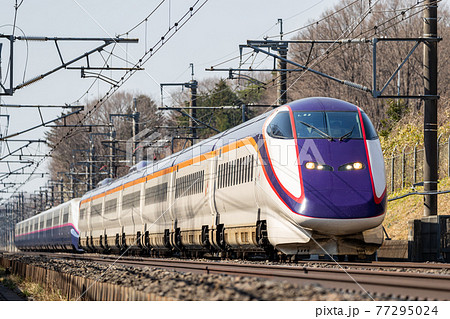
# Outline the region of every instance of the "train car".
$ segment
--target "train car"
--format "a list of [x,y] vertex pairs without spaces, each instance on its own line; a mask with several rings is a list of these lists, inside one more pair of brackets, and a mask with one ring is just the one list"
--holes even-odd
[[29,251],[33,250],[44,251],[74,251],[78,252],[83,251],[78,247],[79,237],[78,223],[79,213],[79,207],[80,199],[73,199],[67,202],[40,213],[16,224],[15,229],[15,245],[20,250]]
[[80,246],[90,251],[116,251],[149,249],[154,252],[173,250],[184,252],[256,252],[276,250],[288,255],[328,254],[333,255],[368,255],[374,253],[383,241],[382,224],[386,208],[386,187],[383,156],[377,134],[367,115],[357,106],[340,100],[328,98],[305,98],[277,108],[157,162],[142,162],[132,168],[127,176],[113,181],[108,181],[83,196],[80,203]]

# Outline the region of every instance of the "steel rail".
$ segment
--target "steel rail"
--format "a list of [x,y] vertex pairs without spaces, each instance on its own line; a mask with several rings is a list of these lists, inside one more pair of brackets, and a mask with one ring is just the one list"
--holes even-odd
[[[414,272],[406,272],[352,269],[348,264],[339,264],[343,267],[347,265],[348,269],[301,266],[247,264],[240,264],[228,262],[180,260],[173,260],[149,258],[135,258],[111,256],[73,255],[59,256],[63,258],[89,261],[108,264],[117,264],[136,267],[154,267],[177,271],[207,274],[221,274],[237,276],[247,276],[263,278],[278,281],[286,281],[297,284],[319,284],[326,288],[358,292],[362,294],[368,294],[372,296],[381,295],[419,300],[450,300],[450,275],[420,273]],[[355,264],[359,267],[371,267],[366,264]],[[385,263],[376,267],[388,267]],[[429,268],[423,264],[423,268]],[[445,266],[442,268],[450,268]]]

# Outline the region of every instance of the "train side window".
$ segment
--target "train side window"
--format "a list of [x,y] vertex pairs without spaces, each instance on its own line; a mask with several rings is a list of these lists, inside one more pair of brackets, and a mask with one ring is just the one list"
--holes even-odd
[[237,164],[237,160],[236,158],[233,162],[233,186],[237,184],[237,175],[238,171],[237,168],[238,168]]
[[233,162],[233,186],[236,185],[238,180],[237,181],[238,175],[238,159],[235,159]]
[[378,136],[376,131],[370,120],[366,114],[367,113],[361,112],[361,116],[362,116],[365,133],[366,139],[369,140],[373,140],[378,139]]
[[225,163],[225,170],[224,174],[225,172],[224,177],[225,181],[224,182],[224,187],[227,187],[228,185],[228,173],[229,175],[228,168],[228,163],[229,162]]
[[222,188],[225,188],[226,186],[227,170],[227,163],[225,163],[223,164],[222,183]]
[[248,172],[249,160],[249,156],[247,156],[245,157],[244,168],[244,175],[245,173],[244,183],[247,183],[248,181]]
[[64,209],[63,218],[63,224],[68,223],[69,217],[69,207],[66,208],[68,209]]
[[63,224],[67,223],[68,221],[68,213],[65,212],[63,216]]
[[200,172],[196,172],[195,175],[195,180],[194,178],[195,184],[195,194],[197,194],[201,192],[200,187],[201,182],[200,177]]
[[52,218],[51,214],[48,214],[48,216],[46,222],[46,226],[47,228],[53,226],[51,225],[52,223]]
[[221,165],[220,163],[218,167],[217,178],[217,188],[220,189],[220,185],[221,171]]
[[238,160],[238,183],[236,184],[241,184],[242,182],[242,167],[243,159],[241,158],[239,159]]
[[59,224],[59,214],[58,212],[54,212],[53,222],[53,226],[55,226]]
[[245,173],[246,157],[243,157],[241,160],[241,183],[245,183]]
[[116,212],[117,208],[117,198],[113,199],[112,199],[105,202],[105,215],[108,214],[110,214]]
[[198,192],[198,187],[199,181],[198,176],[198,172],[197,172],[193,174],[192,181],[193,185],[192,194],[197,194]]
[[248,182],[251,182],[252,181],[251,176],[251,169],[253,157],[252,155],[249,155],[248,160],[247,170],[248,178]]
[[192,174],[191,174],[187,176],[186,189],[186,193],[185,195],[189,196],[192,189],[192,185],[191,180]]
[[185,182],[184,195],[189,195],[189,192],[191,188],[190,189],[191,184],[190,186],[190,180],[191,176],[189,175],[187,175],[185,179]]
[[275,138],[288,139],[293,139],[292,126],[289,112],[280,112],[274,117],[270,123],[267,128],[267,132],[271,137]]
[[102,204],[95,204],[97,205],[92,205],[91,208],[91,216],[96,215],[101,215],[102,211]]
[[231,162],[228,162],[227,165],[227,185],[225,186],[229,187],[231,184]]
[[230,181],[229,186],[233,186],[234,178],[234,161],[231,161],[230,164]]
[[225,187],[224,186],[224,182],[225,174],[224,175],[225,169],[225,164],[222,164],[221,177],[221,188]]
[[45,218],[41,217],[40,224],[40,229],[41,231],[44,227],[44,219]]
[[232,178],[231,180],[232,168],[232,163],[230,162],[227,163],[228,168],[227,177],[228,181],[227,179],[227,185],[228,187],[231,186],[231,182]]
[[236,159],[235,162],[235,172],[234,176],[235,180],[234,181],[234,185],[237,185],[239,182],[239,159]]
[[235,173],[235,185],[238,185],[239,183],[239,167],[240,159],[236,159],[235,162],[236,166],[235,167],[236,172]]
[[235,162],[235,185],[238,185],[239,183],[239,165],[240,159],[236,159]]
[[200,189],[200,183],[201,185],[200,176],[200,172],[196,172],[198,173],[195,173],[195,193],[197,194],[201,192]]
[[254,163],[254,157],[255,156],[251,155],[250,168],[250,181],[253,181],[253,177]]
[[181,197],[183,194],[184,181],[184,177],[181,177],[180,180],[180,185],[178,197]]
[[167,197],[168,183],[166,182],[160,185],[159,186],[160,193],[157,199],[158,199],[158,202],[163,202],[167,200]]
[[197,173],[194,173],[193,184],[194,182],[194,188],[193,192],[194,194],[198,194],[199,192],[200,179],[199,178],[199,172],[195,172]]
[[235,174],[236,170],[235,168],[236,160],[233,160],[232,163],[232,181],[231,186],[234,186],[235,184]]
[[223,165],[222,163],[221,179],[221,188],[225,187],[224,183],[225,181],[225,162]]
[[245,157],[244,157],[242,158],[241,159],[241,163],[240,168],[241,176],[240,181],[241,183],[245,183]]
[[[132,207],[135,206],[134,200],[135,202],[136,194],[134,193],[129,193],[131,194],[124,195],[122,201],[122,209],[124,210],[134,208]],[[101,210],[101,205],[100,208]]]

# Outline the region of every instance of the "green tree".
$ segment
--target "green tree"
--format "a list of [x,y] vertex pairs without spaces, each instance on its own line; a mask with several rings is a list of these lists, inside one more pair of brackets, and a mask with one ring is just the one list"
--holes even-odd
[[387,101],[386,109],[386,113],[387,117],[381,120],[382,131],[380,131],[380,135],[387,137],[396,123],[400,121],[404,115],[408,114],[408,106],[404,100],[400,99],[391,99]]

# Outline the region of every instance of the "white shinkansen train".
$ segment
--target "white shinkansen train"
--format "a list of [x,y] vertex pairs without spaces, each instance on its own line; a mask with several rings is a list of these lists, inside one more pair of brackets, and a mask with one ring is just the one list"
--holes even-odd
[[367,115],[358,107],[343,101],[327,98],[309,98],[292,102],[203,141],[187,149],[156,162],[137,164],[126,177],[107,181],[81,198],[79,214],[80,247],[87,251],[118,252],[128,249],[160,252],[176,250],[182,252],[270,252],[274,249],[289,255],[327,254],[336,255],[366,255],[374,253],[383,241],[382,223],[386,208],[386,191],[383,156],[377,135]]

